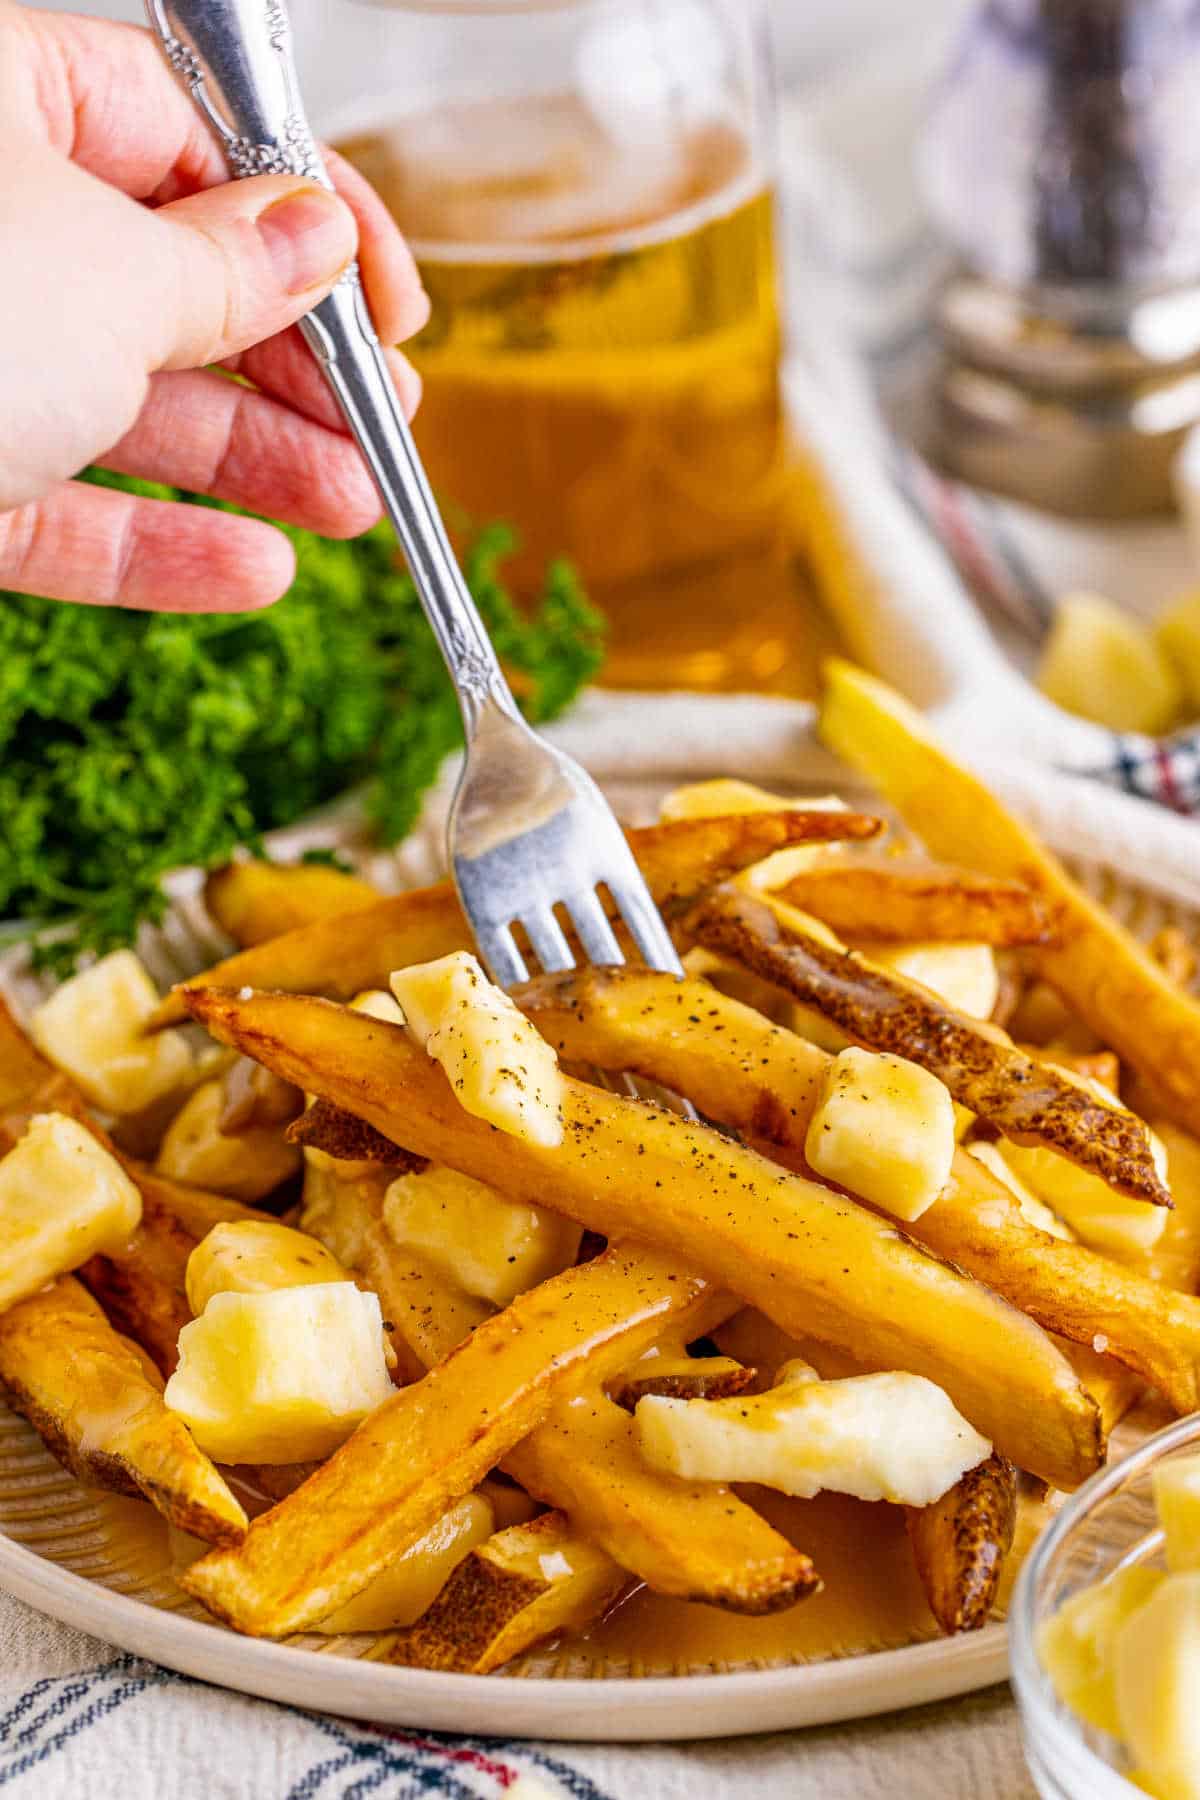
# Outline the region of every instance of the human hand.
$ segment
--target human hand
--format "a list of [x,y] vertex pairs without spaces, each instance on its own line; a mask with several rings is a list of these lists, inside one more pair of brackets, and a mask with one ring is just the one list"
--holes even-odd
[[[353,536],[372,524],[381,510],[369,476],[295,323],[321,299],[356,252],[379,338],[391,345],[421,329],[429,308],[411,256],[378,196],[345,162],[326,153],[339,198],[299,176],[266,176],[230,183],[218,146],[145,30],[69,15],[37,13],[0,0],[0,242],[5,246],[0,315],[0,393],[4,398],[0,461],[0,587],[67,600],[171,611],[228,611],[270,605],[291,583],[295,560],[287,537],[266,523],[204,508],[174,506],[69,479],[90,462],[231,501],[330,536]],[[388,352],[401,397],[411,415],[419,394],[419,379],[398,352]]]

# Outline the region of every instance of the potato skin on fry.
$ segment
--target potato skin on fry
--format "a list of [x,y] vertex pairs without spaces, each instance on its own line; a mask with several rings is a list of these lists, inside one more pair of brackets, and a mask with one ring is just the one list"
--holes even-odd
[[443,1072],[416,1048],[403,1030],[311,997],[231,993],[201,987],[184,990],[191,1011],[215,1034],[305,1088],[345,1105],[422,1154],[488,1182],[511,1198],[553,1207],[611,1239],[647,1235],[685,1264],[701,1257],[715,1279],[789,1328],[845,1345],[875,1368],[904,1368],[941,1385],[966,1418],[1016,1461],[1060,1487],[1071,1488],[1100,1463],[1102,1448],[1098,1411],[1060,1354],[1033,1322],[854,1202],[782,1170],[717,1133],[645,1103],[616,1097],[563,1076],[564,1142],[552,1151],[497,1133],[459,1108]]
[[60,1461],[83,1482],[147,1498],[176,1527],[216,1545],[236,1545],[246,1532],[246,1515],[208,1458],[196,1446],[187,1430],[163,1405],[162,1388],[136,1347],[112,1329],[99,1306],[74,1278],[67,1276],[0,1315],[0,1387],[14,1408],[27,1418]]
[[[246,985],[348,1000],[366,989],[385,987],[393,969],[438,959],[457,950],[475,950],[473,935],[462,914],[452,884],[445,882],[378,901],[374,905],[298,928],[227,959],[186,985],[242,987]],[[632,830],[626,834],[659,907],[674,905],[780,849],[799,843],[870,838],[882,828],[879,819],[849,812],[783,810],[779,812],[679,822]],[[182,1022],[188,1014],[178,987],[163,1000],[149,1022],[149,1030]]]
[[318,1099],[288,1126],[285,1135],[291,1143],[318,1150],[339,1161],[373,1163],[389,1167],[396,1173],[418,1173],[428,1167],[428,1159],[407,1152],[365,1121],[322,1098]]
[[380,1648],[380,1659],[411,1666],[476,1674],[491,1673],[547,1636],[579,1628],[606,1610],[628,1583],[623,1571],[574,1533],[564,1514],[550,1511],[530,1522],[495,1534],[460,1563],[433,1604],[415,1625],[388,1638]]
[[943,941],[980,942],[999,948],[1046,943],[1053,936],[1048,911],[1040,896],[1017,883],[981,876],[970,871],[929,863],[911,863],[890,859],[822,863],[795,875],[777,891],[779,898],[817,917],[843,937],[909,942]]
[[934,1616],[943,1632],[951,1636],[983,1627],[994,1600],[1004,1560],[1011,1546],[1016,1519],[1017,1497],[1016,1471],[1008,1460],[995,1454],[964,1475],[940,1500],[922,1508],[906,1508],[906,1524],[918,1570]]
[[688,915],[685,928],[705,947],[730,956],[832,1020],[853,1041],[871,1050],[891,1052],[923,1065],[943,1081],[954,1098],[1019,1143],[1042,1146],[1089,1170],[1123,1195],[1169,1207],[1172,1201],[1155,1168],[1147,1129],[1135,1115],[1117,1105],[1107,1105],[1045,1062],[1036,1062],[1009,1044],[999,1041],[925,989],[848,951],[835,950],[780,916],[773,905],[729,885],[710,892]]
[[1055,944],[1029,952],[1036,968],[1093,1030],[1154,1088],[1163,1111],[1183,1128],[1200,1133],[1200,1003],[1184,993],[1116,919],[1085,894],[1051,853],[976,777],[954,762],[909,703],[883,683],[838,658],[829,662],[817,727],[824,742],[878,789],[933,855],[964,863],[984,873],[1020,881],[1042,894],[1055,925]]

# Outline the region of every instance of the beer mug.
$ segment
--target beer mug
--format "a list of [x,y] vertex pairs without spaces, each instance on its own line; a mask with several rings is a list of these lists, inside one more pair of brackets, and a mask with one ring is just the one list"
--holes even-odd
[[360,94],[328,133],[381,192],[413,247],[433,306],[427,328],[407,347],[426,384],[415,434],[442,502],[476,522],[509,520],[521,544],[506,573],[519,593],[532,597],[550,558],[568,556],[609,627],[606,681],[622,685],[806,691],[814,652],[810,616],[796,575],[787,526],[788,466],[778,378],[780,330],[773,228],[770,77],[763,12],[756,0],[395,0],[387,6],[356,5],[353,61]]

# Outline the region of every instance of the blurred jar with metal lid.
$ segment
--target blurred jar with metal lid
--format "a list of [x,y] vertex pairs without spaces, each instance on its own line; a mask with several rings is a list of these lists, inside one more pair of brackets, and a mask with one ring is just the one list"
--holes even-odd
[[773,233],[771,87],[763,11],[757,0],[410,0],[346,8],[363,46],[355,55],[359,95],[323,120],[326,135],[374,182],[412,243],[434,308],[428,326],[409,348],[426,384],[416,437],[442,498],[474,520],[508,519],[523,545],[508,571],[520,591],[532,594],[549,557],[570,556],[610,627],[607,680],[623,685],[808,690],[817,648],[811,614],[797,577],[787,523],[788,463],[778,379],[780,329]]
[[939,389],[939,445],[943,460],[966,478],[1071,513],[1113,516],[1153,511],[1170,504],[1170,463],[1184,432],[1200,415],[1200,10],[1194,0],[987,0],[977,7],[933,104],[922,150],[923,183],[932,213],[963,264],[940,298],[939,317],[948,356]]

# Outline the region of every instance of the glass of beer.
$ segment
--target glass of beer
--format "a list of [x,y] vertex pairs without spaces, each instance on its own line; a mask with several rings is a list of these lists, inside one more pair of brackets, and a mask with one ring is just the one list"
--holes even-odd
[[773,226],[770,77],[763,12],[757,0],[407,0],[356,11],[358,78],[376,90],[344,110],[332,136],[381,192],[413,246],[433,305],[429,325],[408,348],[426,383],[415,435],[443,504],[473,521],[509,520],[521,541],[507,574],[518,592],[533,595],[549,558],[569,556],[608,625],[607,683],[627,686],[808,691],[817,642],[788,527],[788,456],[778,379],[780,328]]

